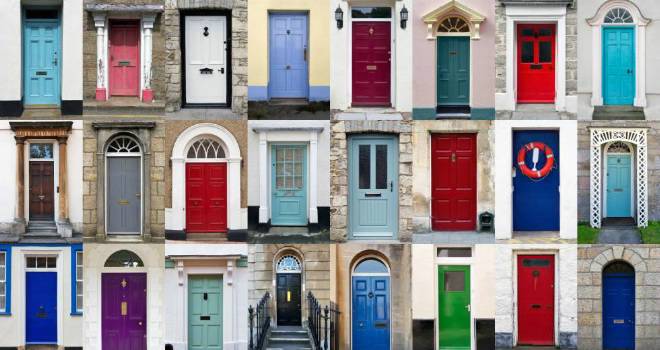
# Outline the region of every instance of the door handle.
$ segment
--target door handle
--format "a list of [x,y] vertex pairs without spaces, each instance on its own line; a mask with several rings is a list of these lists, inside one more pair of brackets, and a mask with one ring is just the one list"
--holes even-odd
[[631,69],[627,69],[627,73],[630,74],[632,73],[632,70]]
[[468,312],[471,312],[471,304],[467,304],[469,305],[466,305],[466,308]]
[[58,62],[57,52],[54,52],[53,55],[53,57],[52,61],[53,65],[57,66]]
[[203,68],[199,69],[201,75],[202,74],[213,74],[213,69],[206,67],[207,68]]
[[225,73],[225,71],[224,67],[222,68],[220,68],[220,73],[223,74]]
[[304,61],[307,61],[308,57],[307,55],[308,55],[307,47],[305,47],[303,51],[303,55]]
[[393,180],[391,180],[390,183],[390,191],[393,192]]
[[286,65],[286,69],[289,70],[290,70],[291,66],[290,68],[290,65]]
[[452,153],[451,158],[451,162],[454,163],[456,162],[456,154],[454,153]]

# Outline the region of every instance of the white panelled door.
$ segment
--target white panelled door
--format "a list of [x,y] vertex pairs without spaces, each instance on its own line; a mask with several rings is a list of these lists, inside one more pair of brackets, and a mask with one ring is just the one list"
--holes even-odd
[[185,20],[185,87],[186,103],[195,104],[227,104],[227,82],[228,76],[227,51],[229,43],[227,41],[227,16],[187,16]]

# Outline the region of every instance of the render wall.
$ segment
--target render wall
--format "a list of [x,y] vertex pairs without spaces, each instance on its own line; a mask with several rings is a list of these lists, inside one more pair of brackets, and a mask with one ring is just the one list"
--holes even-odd
[[17,68],[22,66],[21,50],[22,46],[22,36],[17,34],[22,32],[21,16],[21,4],[19,0],[13,0],[9,1],[3,1],[0,5],[0,21],[3,25],[3,29],[0,33],[0,40],[6,48],[7,46],[15,49],[0,56],[0,67],[15,67],[16,69],[0,69],[0,79],[3,83],[0,86],[0,101],[20,101],[22,98],[22,69]]

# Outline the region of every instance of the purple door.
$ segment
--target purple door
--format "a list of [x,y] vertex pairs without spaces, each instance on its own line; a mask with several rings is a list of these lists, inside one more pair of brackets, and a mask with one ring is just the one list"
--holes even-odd
[[145,273],[103,273],[102,278],[102,350],[146,350],[146,304],[147,286]]

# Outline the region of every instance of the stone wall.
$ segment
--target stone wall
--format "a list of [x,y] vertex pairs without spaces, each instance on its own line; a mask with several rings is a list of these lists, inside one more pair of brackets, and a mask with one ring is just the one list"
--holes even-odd
[[166,38],[164,54],[166,55],[165,68],[163,72],[167,90],[166,103],[166,111],[171,112],[180,110],[182,99],[182,69],[180,27],[180,15],[179,10],[196,9],[217,10],[224,9],[231,10],[231,51],[232,73],[231,110],[242,118],[247,119],[247,75],[248,69],[247,46],[247,0],[165,0],[165,6],[164,19]]
[[654,245],[633,245],[621,246],[583,245],[579,247],[578,260],[578,300],[579,348],[586,350],[597,350],[602,348],[602,270],[611,261],[621,260],[629,263],[635,268],[635,348],[640,349],[655,349],[660,348],[660,319],[658,315],[660,311],[660,246]]
[[404,243],[412,240],[412,214],[413,206],[412,183],[412,160],[413,156],[412,129],[413,121],[408,120],[404,121],[331,121],[330,173],[331,177],[331,208],[330,212],[331,218],[331,241],[345,241],[349,239],[348,226],[348,186],[348,164],[347,139],[350,134],[369,133],[394,134],[399,135],[399,196],[398,200],[399,206],[399,226],[398,239]]

